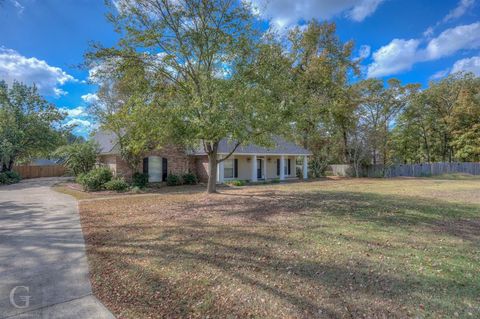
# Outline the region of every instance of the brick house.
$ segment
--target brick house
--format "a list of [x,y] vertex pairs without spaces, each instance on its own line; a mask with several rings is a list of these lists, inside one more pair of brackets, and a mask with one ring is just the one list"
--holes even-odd
[[[226,181],[236,179],[253,181],[275,179],[283,180],[296,178],[296,163],[298,158],[302,159],[303,178],[307,179],[308,173],[307,157],[312,154],[306,149],[276,136],[273,141],[275,145],[272,149],[254,145],[240,145],[230,157],[217,165],[217,182],[222,183]],[[208,181],[208,157],[202,148],[190,150],[174,145],[169,145],[157,150],[153,150],[145,154],[142,162],[137,170],[149,174],[149,182],[160,182],[165,181],[168,174],[182,174],[188,172],[195,173],[201,181]],[[115,135],[100,131],[94,135],[93,140],[97,142],[100,148],[99,163],[110,168],[115,175],[130,178],[132,173],[120,155],[120,150]],[[218,155],[222,157],[228,154],[233,149],[233,145],[224,140],[219,144]]]

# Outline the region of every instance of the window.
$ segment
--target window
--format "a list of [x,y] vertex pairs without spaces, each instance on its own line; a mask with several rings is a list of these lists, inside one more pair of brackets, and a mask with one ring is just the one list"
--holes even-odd
[[228,159],[224,161],[224,178],[233,178],[234,176],[234,160],[232,159]]

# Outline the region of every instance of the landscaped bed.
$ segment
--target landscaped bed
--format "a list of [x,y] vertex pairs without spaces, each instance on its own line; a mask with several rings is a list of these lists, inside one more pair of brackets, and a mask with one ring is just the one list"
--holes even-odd
[[219,194],[206,195],[199,186],[187,192],[147,195],[130,195],[106,199],[80,201],[81,220],[86,240],[94,293],[120,318],[168,318],[179,317],[224,318],[247,317],[263,318],[366,317],[480,317],[480,180],[440,180],[430,179],[359,179],[333,180],[275,185],[262,185],[243,188],[221,188]]

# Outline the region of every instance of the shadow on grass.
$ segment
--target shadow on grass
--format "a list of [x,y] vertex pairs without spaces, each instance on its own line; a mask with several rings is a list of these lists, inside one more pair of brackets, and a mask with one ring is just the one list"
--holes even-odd
[[[415,230],[418,225],[439,236],[455,236],[468,241],[464,245],[478,250],[480,234],[478,206],[454,204],[438,200],[348,192],[317,191],[306,193],[291,193],[260,189],[247,194],[229,190],[203,201],[186,202],[175,207],[183,215],[164,218],[160,199],[158,207],[148,203],[149,211],[138,212],[149,217],[145,219],[127,214],[117,207],[108,213],[96,214],[94,207],[81,214],[93,270],[94,286],[100,298],[125,317],[151,316],[156,317],[293,317],[305,318],[320,317],[404,317],[429,314],[435,316],[450,316],[455,311],[462,315],[474,310],[463,305],[464,300],[477,301],[480,283],[461,279],[463,268],[459,267],[452,276],[442,276],[428,273],[408,273],[403,264],[410,254],[416,255],[420,251],[401,242],[394,247],[380,243],[373,249],[398,250],[401,257],[394,261],[373,260],[351,249],[352,244],[366,249],[376,243],[354,236],[342,235],[334,236],[331,231],[337,219],[341,228],[345,219],[372,232],[389,229],[395,241],[395,228]],[[319,252],[312,235],[323,238],[328,252]],[[123,294],[112,294],[111,286],[124,290]],[[433,252],[421,251],[432,259],[440,256]],[[465,255],[466,263],[475,264],[475,260]],[[431,249],[442,244],[433,241]]]
[[[279,215],[287,216],[292,215],[307,215],[311,217],[322,218],[328,216],[347,217],[357,221],[372,223],[382,227],[409,227],[420,224],[427,225],[433,231],[446,232],[451,235],[458,236],[466,240],[478,241],[480,234],[480,206],[472,204],[463,204],[447,202],[437,199],[402,196],[381,195],[372,193],[325,191],[316,191],[304,193],[296,193],[280,191],[261,190],[247,194],[224,192],[220,195],[225,197],[235,207],[239,206],[241,208],[229,210],[226,215],[238,216],[258,222],[266,222]],[[212,211],[216,211],[218,207],[225,207],[216,202],[204,204],[196,204],[194,208],[207,208]],[[229,197],[241,197],[243,200],[233,200]]]

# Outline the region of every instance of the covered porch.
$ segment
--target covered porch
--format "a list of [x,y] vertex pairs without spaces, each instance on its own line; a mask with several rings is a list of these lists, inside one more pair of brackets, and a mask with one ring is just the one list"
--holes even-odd
[[[301,163],[301,175],[303,179],[308,179],[308,160],[307,155],[287,154],[234,154],[227,159],[217,164],[217,182],[221,184],[230,180],[243,180],[251,182],[265,181],[277,179],[281,181],[298,178],[296,172],[298,159]],[[223,158],[224,154],[220,154],[218,158]]]

